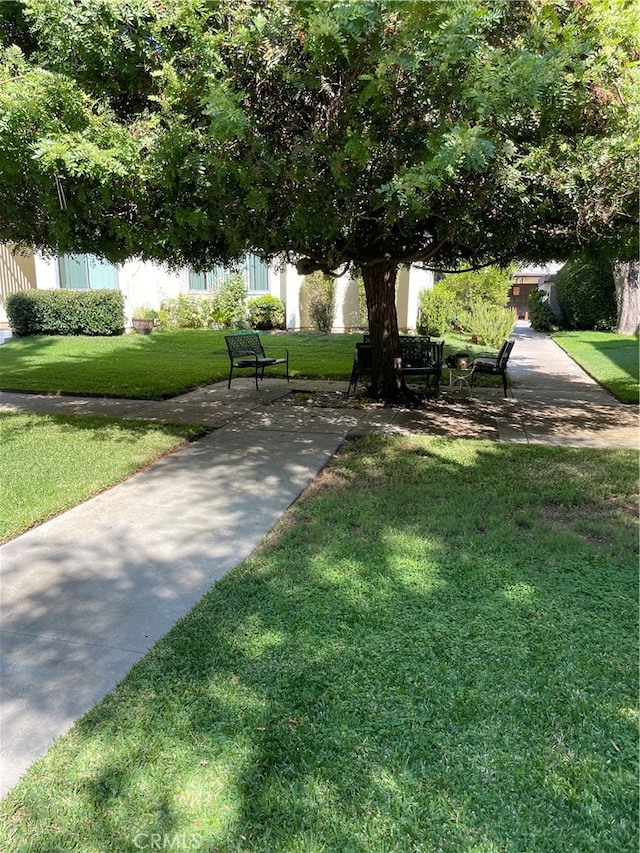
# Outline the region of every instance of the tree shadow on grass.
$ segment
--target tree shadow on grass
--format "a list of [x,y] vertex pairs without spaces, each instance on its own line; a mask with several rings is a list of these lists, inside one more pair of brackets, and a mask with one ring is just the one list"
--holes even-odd
[[[28,776],[5,802],[17,837],[29,837],[39,850],[96,848],[103,850],[151,849],[151,837],[163,837],[209,850],[634,850],[637,834],[634,786],[637,731],[632,719],[636,693],[635,605],[637,600],[636,517],[629,502],[636,487],[635,453],[522,447],[442,440],[368,438],[350,445],[248,562],[226,576]],[[607,529],[607,537],[585,537],[585,517]],[[550,506],[563,507],[549,523]],[[53,781],[57,761],[65,776]]]

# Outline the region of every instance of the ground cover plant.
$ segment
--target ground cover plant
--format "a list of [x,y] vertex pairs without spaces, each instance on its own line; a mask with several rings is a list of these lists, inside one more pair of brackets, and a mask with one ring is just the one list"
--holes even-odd
[[639,365],[640,350],[638,336],[594,331],[564,331],[553,334],[553,338],[582,368],[619,399],[626,403],[636,403],[640,402]]
[[0,839],[4,851],[130,851],[162,848],[226,851],[427,851],[490,853],[513,851],[582,851],[626,853],[637,850],[637,455],[634,451],[552,448],[430,438],[377,436],[351,441],[249,560],[225,577],[130,673],[117,689],[76,724],[2,801]]
[[3,485],[0,495],[0,542],[6,541],[129,476],[203,431],[198,426],[95,417],[0,413],[0,469]]

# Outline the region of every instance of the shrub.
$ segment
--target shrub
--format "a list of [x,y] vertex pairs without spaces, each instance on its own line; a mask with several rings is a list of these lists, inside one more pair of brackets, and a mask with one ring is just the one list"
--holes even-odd
[[239,328],[246,322],[246,309],[247,287],[241,275],[235,274],[229,277],[220,287],[211,299],[211,321],[226,328]]
[[175,328],[206,328],[211,311],[211,301],[206,297],[179,294],[177,297],[163,300],[157,316],[161,326]]
[[451,328],[455,315],[455,303],[454,298],[451,294],[439,292],[435,290],[423,290],[419,295],[417,330],[419,334],[441,337]]
[[476,302],[462,315],[462,322],[467,332],[476,338],[477,342],[493,348],[498,348],[503,341],[507,339],[513,328],[515,320],[514,315],[511,309],[499,306],[489,302]]
[[333,325],[335,293],[335,282],[333,278],[318,271],[305,277],[303,285],[303,297],[306,301],[310,321],[316,329],[326,334],[330,332]]
[[477,302],[489,302],[499,306],[504,306],[508,303],[509,290],[513,280],[514,265],[504,269],[494,266],[490,266],[474,272],[452,273],[444,275],[434,286],[435,293],[452,295],[459,310],[468,310]]
[[283,302],[275,296],[269,295],[265,295],[251,300],[248,304],[249,323],[252,328],[260,330],[280,329],[284,328],[285,322],[285,307]]
[[607,260],[586,256],[577,256],[569,261],[556,273],[556,295],[568,328],[579,330],[609,330],[616,327],[617,317],[614,280],[611,265]]
[[6,310],[11,329],[16,336],[37,335],[66,335],[113,336],[122,334],[124,330],[124,301],[122,293],[118,290],[94,290],[78,291],[61,289],[59,290],[28,290],[9,295],[6,302]]
[[542,332],[546,332],[550,331],[554,328],[556,321],[548,300],[548,296],[544,291],[534,290],[529,294],[528,301],[528,313],[532,328],[536,331]]

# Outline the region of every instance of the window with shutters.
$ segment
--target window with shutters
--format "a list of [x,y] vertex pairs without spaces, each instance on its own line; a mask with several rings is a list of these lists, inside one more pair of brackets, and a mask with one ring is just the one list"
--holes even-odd
[[247,285],[249,292],[268,292],[269,288],[268,281],[268,266],[254,254],[248,254],[245,258],[243,263],[230,267],[217,266],[201,274],[190,270],[189,277],[189,290],[194,291],[218,290],[224,281],[234,274],[240,274]]
[[109,262],[98,258],[92,255],[76,254],[67,254],[59,257],[58,261],[61,287],[65,289],[88,289],[92,290],[105,289],[118,289],[118,275],[116,267]]

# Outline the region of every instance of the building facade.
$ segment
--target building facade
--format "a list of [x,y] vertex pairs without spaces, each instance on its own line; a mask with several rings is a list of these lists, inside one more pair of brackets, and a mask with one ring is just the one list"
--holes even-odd
[[[249,299],[268,294],[278,297],[285,305],[286,328],[293,331],[311,327],[304,308],[304,279],[292,265],[265,264],[256,255],[247,255],[236,270],[219,267],[205,273],[198,273],[187,268],[174,273],[161,265],[133,259],[116,265],[89,255],[67,255],[45,257],[37,253],[14,255],[10,246],[4,245],[0,247],[0,325],[7,326],[5,299],[10,293],[27,289],[119,289],[124,296],[126,325],[130,326],[133,313],[140,308],[159,309],[163,300],[174,298],[180,294],[205,295],[213,293],[233,271],[240,272],[247,286]],[[416,329],[420,291],[433,288],[433,273],[404,266],[399,272],[397,284],[397,300],[398,322],[401,331],[411,331]],[[340,332],[358,328],[362,325],[358,282],[346,274],[336,280],[333,331]]]

